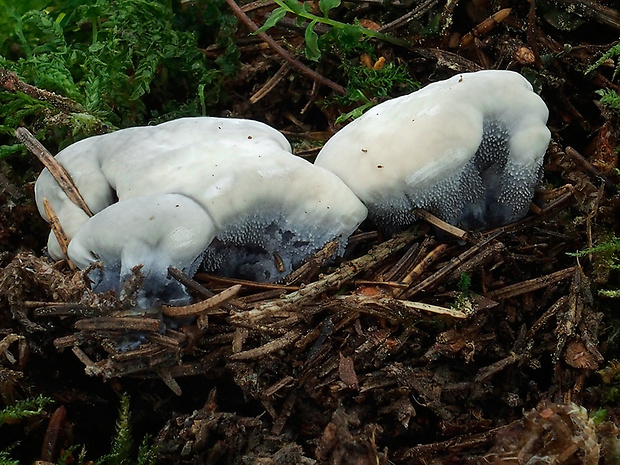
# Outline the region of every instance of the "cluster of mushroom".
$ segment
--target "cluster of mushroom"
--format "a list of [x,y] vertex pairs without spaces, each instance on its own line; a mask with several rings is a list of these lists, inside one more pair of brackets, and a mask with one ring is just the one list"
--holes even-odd
[[[147,299],[163,298],[169,302],[186,298],[184,290],[167,277],[169,265],[193,274],[201,264],[212,272],[264,281],[278,281],[331,240],[340,239],[342,252],[349,236],[367,216],[386,232],[405,228],[415,220],[412,209],[427,209],[448,222],[472,228],[506,224],[525,215],[540,177],[542,162],[551,135],[546,127],[548,109],[522,75],[508,71],[485,71],[462,74],[377,106],[330,138],[313,164],[293,155],[288,141],[280,132],[262,123],[248,120],[213,118],[185,118],[151,127],[135,127],[83,140],[61,151],[56,158],[66,168],[94,215],[90,217],[70,201],[47,170],[42,171],[34,189],[40,213],[47,219],[42,200],[47,197],[69,238],[68,256],[80,269],[102,260],[103,271],[93,270],[94,290],[120,289],[136,265],[141,265],[145,280],[143,292]],[[48,251],[55,260],[64,255],[53,233],[49,234]]]
[[[41,214],[45,215],[43,199],[47,197],[69,239],[68,256],[81,269],[97,261],[103,261],[103,271],[93,269],[94,290],[121,289],[134,267],[141,264],[144,277],[143,294],[146,299],[161,297],[168,301],[182,299],[186,296],[180,285],[168,278],[167,267],[174,266],[192,275],[202,262],[213,272],[264,281],[274,281],[282,278],[329,241],[342,237],[344,242],[368,214],[365,206],[336,175],[293,155],[288,141],[280,132],[262,123],[247,120],[216,118],[185,118],[150,127],[136,127],[82,140],[61,151],[55,158],[68,171],[94,216],[90,217],[67,197],[47,169],[42,172],[35,186],[35,195]],[[54,259],[62,258],[63,253],[54,234],[50,233],[47,250]]]

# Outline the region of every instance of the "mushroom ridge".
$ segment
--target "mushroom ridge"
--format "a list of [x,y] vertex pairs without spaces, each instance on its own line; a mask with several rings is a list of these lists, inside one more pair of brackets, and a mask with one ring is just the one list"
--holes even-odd
[[138,197],[114,203],[87,220],[70,242],[67,255],[81,269],[85,269],[97,262],[103,262],[103,269],[94,267],[89,274],[95,293],[113,289],[121,296],[125,283],[133,276],[134,267],[140,266],[144,279],[139,296],[138,306],[145,308],[157,300],[173,303],[185,302],[189,299],[182,285],[168,276],[168,267],[173,266],[190,275],[195,273],[207,247],[215,235],[216,229],[211,219],[201,206],[188,197],[177,194]]

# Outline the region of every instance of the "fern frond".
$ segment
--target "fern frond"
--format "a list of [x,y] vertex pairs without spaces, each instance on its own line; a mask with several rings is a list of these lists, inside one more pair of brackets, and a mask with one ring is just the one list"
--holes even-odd
[[6,407],[0,410],[0,426],[5,423],[10,423],[28,417],[40,415],[44,407],[53,402],[53,400],[51,399],[41,395],[35,398],[18,401],[15,405]]
[[[589,74],[590,73],[602,65],[606,60],[615,58],[620,57],[620,42],[609,49],[593,64],[586,69],[585,74]],[[615,79],[620,71],[620,63],[616,63],[616,65],[612,79]]]

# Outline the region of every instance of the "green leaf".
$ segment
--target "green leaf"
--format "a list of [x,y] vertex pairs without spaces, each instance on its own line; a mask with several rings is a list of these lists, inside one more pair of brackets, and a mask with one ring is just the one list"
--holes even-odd
[[594,412],[591,412],[590,417],[593,421],[596,426],[597,426],[606,420],[608,413],[606,409],[600,409]]
[[298,15],[304,13],[304,6],[297,0],[282,0],[283,4],[290,9],[290,11]]
[[373,106],[373,104],[369,102],[358,107],[347,113],[339,115],[335,122],[337,124],[343,123],[349,119],[356,119],[360,117],[367,109]]
[[319,3],[319,7],[325,17],[328,17],[329,13],[330,10],[337,7],[341,5],[341,0],[320,0]]
[[273,10],[271,14],[264,23],[259,29],[252,33],[254,35],[264,32],[274,26],[287,14],[287,9],[280,7],[274,10]]
[[347,40],[351,42],[358,42],[362,38],[363,34],[363,28],[357,25],[345,24],[341,30],[342,40]]
[[306,57],[310,60],[314,61],[318,61],[321,57],[321,53],[318,47],[318,36],[314,30],[317,20],[313,20],[306,29],[305,34],[306,47],[305,50]]

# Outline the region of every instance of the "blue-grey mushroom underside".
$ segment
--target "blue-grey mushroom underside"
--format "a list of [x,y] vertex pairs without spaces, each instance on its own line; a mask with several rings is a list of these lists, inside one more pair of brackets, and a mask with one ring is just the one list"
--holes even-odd
[[549,110],[527,80],[516,72],[488,70],[457,75],[447,80],[434,83],[414,93],[382,103],[345,127],[329,140],[319,154],[315,163],[337,174],[368,207],[370,217],[380,228],[391,232],[405,228],[415,220],[414,209],[428,210],[449,223],[470,229],[494,227],[515,221],[526,215],[536,187],[540,181],[544,155],[550,140],[550,133],[546,125]]

